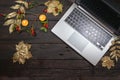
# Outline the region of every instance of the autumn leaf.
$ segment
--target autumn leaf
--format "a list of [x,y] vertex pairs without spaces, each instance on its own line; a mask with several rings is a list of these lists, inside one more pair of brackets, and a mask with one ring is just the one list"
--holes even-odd
[[11,24],[9,28],[9,33],[12,33],[14,30],[15,25],[13,24]]
[[55,16],[59,15],[62,11],[63,9],[63,5],[59,2],[61,1],[55,0],[51,0],[44,3],[46,4],[43,4],[47,6],[47,13],[51,13]]
[[7,26],[8,26],[14,23],[16,21],[14,19],[10,19],[8,20],[2,25]]
[[20,7],[20,5],[18,4],[17,4],[14,6],[9,7],[12,9],[19,9]]
[[20,11],[23,13],[25,13],[25,9],[22,5],[20,8]]
[[6,20],[8,18],[12,18],[16,16],[18,14],[16,12],[12,12],[10,13],[6,16]]
[[25,2],[23,3],[26,8],[28,8],[29,7],[28,2]]
[[102,67],[108,67],[106,68],[111,69],[111,67],[114,67],[114,61],[109,58],[111,57],[108,56],[106,56],[102,58]]
[[113,50],[110,54],[111,58],[116,60],[117,62],[119,57],[120,59],[120,50]]
[[32,56],[31,52],[29,51],[31,47],[31,45],[23,42],[24,41],[19,42],[18,46],[17,44],[16,46],[16,48],[17,52],[15,54],[14,52],[13,59],[13,63],[18,62],[20,64],[24,64],[26,60],[26,59],[30,59]]
[[61,4],[59,4],[58,7],[57,7],[59,12],[62,12],[63,8],[63,5]]
[[28,2],[24,1],[20,0],[22,1],[15,1],[15,2],[20,4],[24,4],[25,7],[28,8]]

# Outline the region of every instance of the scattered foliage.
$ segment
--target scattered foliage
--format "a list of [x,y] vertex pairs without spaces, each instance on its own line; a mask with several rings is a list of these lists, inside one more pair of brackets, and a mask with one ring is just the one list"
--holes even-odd
[[116,61],[117,63],[118,61],[118,60],[120,57],[120,38],[118,37],[112,41],[112,44],[109,50],[108,49],[109,56],[105,56],[101,59],[102,61],[102,66],[104,67],[108,67],[106,68],[111,69],[111,67],[114,67]]
[[12,60],[13,58],[13,63],[18,62],[20,63],[18,64],[24,64],[26,59],[30,59],[32,56],[31,52],[29,50],[31,49],[31,45],[23,42],[24,41],[22,41],[17,44],[19,45],[16,45],[16,51],[18,52],[14,53]]

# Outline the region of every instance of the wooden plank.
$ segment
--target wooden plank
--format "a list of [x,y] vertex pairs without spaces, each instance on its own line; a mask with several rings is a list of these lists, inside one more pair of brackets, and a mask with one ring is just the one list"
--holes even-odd
[[96,76],[92,77],[86,76],[81,76],[81,75],[76,77],[72,76],[74,77],[70,76],[65,76],[65,77],[61,75],[57,76],[53,76],[47,77],[10,77],[4,76],[0,78],[0,80],[119,80],[120,77],[94,77]]
[[[90,75],[91,73],[91,66],[89,66],[89,64],[82,62],[84,61],[78,60],[32,60],[27,62],[26,64],[22,65],[14,64],[8,60],[0,60],[3,62],[0,62],[0,64],[3,64],[0,67],[1,67],[0,70],[0,76],[6,75],[5,76],[21,77],[19,76],[24,77],[22,76],[26,77],[24,76],[35,77],[42,77],[57,76],[61,75],[65,76],[69,75],[67,76],[72,76],[83,75],[87,73],[87,75]],[[4,66],[5,65],[7,66]],[[66,75],[63,75],[64,74]]]
[[0,80],[30,80],[32,78],[28,77],[10,77],[6,76],[2,76],[1,75]]
[[[83,59],[80,55],[76,54],[78,53],[76,52],[67,46],[68,45],[62,44],[32,44],[31,53],[32,51],[33,58],[31,59],[72,59],[70,60],[79,59],[77,60]],[[1,45],[0,48],[0,52],[1,54],[0,59],[11,59],[13,54],[16,52],[15,47],[16,44],[7,44],[3,43],[5,44],[0,44]]]
[[[35,70],[38,69],[36,70],[41,69],[58,69],[73,70],[88,70],[92,69],[91,65],[88,64],[90,63],[88,63],[84,60],[73,60],[65,59],[67,60],[63,59],[64,60],[60,59],[55,60],[57,59],[50,59],[52,60],[48,59],[33,59],[26,61],[26,62],[23,66],[21,63],[21,65],[17,63],[13,63],[12,60],[8,59],[3,59],[1,60],[0,58],[1,62],[0,62],[2,65],[0,67],[2,68],[6,68],[6,70],[11,70],[16,69],[20,70],[21,69],[25,69],[29,70],[27,69],[31,70],[29,69],[33,70],[31,69]],[[6,65],[8,66],[3,66]],[[0,70],[2,70],[1,68]]]
[[107,76],[102,77],[104,76],[83,76],[79,79],[82,80],[119,80],[120,77],[118,76],[114,77],[110,76],[105,75]]

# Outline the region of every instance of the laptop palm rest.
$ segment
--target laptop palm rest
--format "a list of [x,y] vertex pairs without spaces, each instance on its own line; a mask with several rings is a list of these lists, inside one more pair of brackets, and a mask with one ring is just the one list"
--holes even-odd
[[89,43],[84,37],[75,32],[70,36],[70,39],[69,37],[68,42],[70,42],[70,44],[71,44],[81,52],[84,50],[84,49]]

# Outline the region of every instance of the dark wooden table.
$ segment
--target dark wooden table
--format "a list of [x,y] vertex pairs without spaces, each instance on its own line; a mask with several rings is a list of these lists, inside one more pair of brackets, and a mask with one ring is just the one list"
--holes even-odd
[[[15,33],[9,34],[9,30],[8,32],[9,27],[3,26],[4,20],[4,18],[0,18],[0,80],[120,80],[120,63],[118,62],[114,68],[110,70],[101,67],[101,62],[98,63],[95,67],[93,66],[82,57],[79,55],[72,49],[57,37],[53,34],[50,31],[57,22],[62,16],[64,13],[70,6],[74,1],[75,0],[61,0],[64,6],[64,10],[63,13],[56,17],[50,14],[47,15],[49,20],[49,28],[48,33],[45,33],[39,30],[40,25],[39,24],[38,25],[39,21],[36,21],[35,24],[37,36],[35,37],[30,36],[30,34],[24,32],[20,34]],[[33,45],[32,46],[31,53],[32,51],[33,58],[27,61],[24,65],[20,65],[17,63],[13,64],[11,59],[13,55],[13,54],[16,50],[15,49],[15,45],[22,40]],[[0,12],[3,13],[8,13],[12,10],[9,9],[10,6],[14,4],[14,0],[1,0],[0,3]],[[41,5],[29,10],[37,14],[41,14],[43,9],[46,7],[43,5]],[[27,15],[27,17],[31,22],[33,21],[35,17],[30,15]],[[46,0],[37,0],[41,3],[48,1]]]

